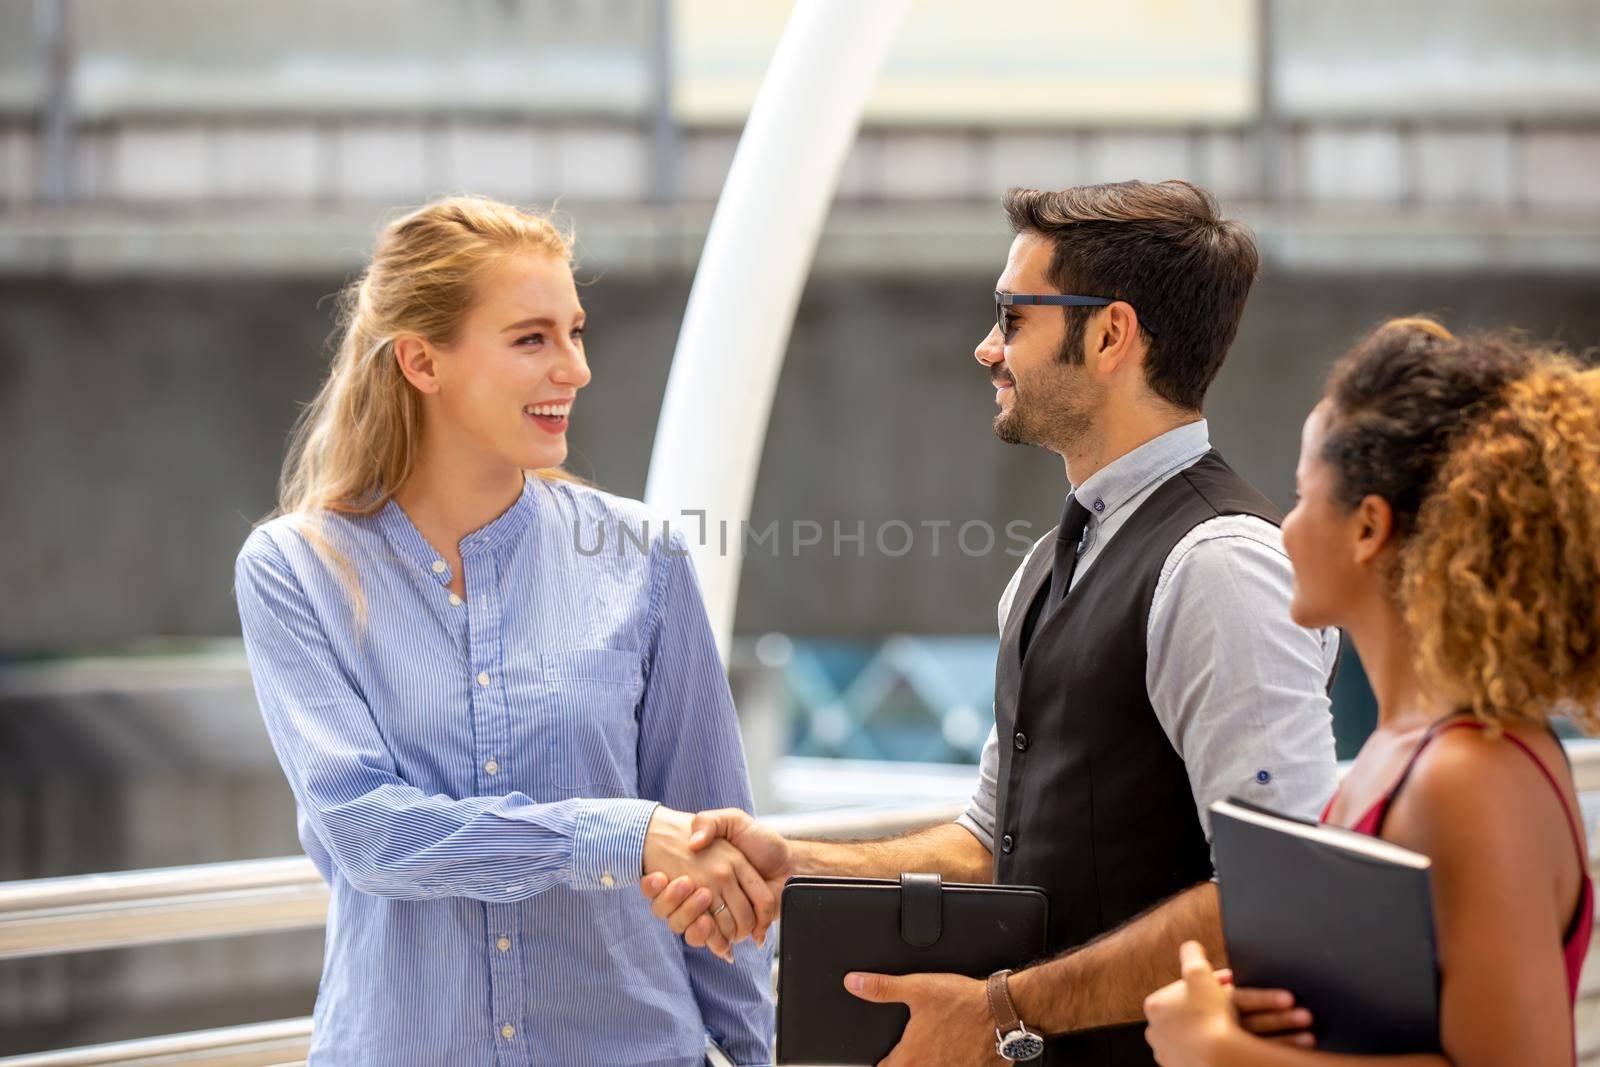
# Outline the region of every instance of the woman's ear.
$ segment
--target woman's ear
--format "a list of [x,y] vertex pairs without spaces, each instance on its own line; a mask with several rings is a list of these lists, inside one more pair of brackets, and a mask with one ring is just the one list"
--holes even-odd
[[433,349],[426,341],[413,335],[405,335],[396,339],[393,345],[394,356],[402,374],[410,384],[423,394],[437,393],[439,389],[436,359]]
[[1389,502],[1380,496],[1369,494],[1360,501],[1351,518],[1354,535],[1354,561],[1361,565],[1369,564],[1392,542],[1394,531],[1394,516]]

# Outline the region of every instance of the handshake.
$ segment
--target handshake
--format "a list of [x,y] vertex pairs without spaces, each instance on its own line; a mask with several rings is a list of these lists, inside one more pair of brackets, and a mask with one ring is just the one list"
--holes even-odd
[[725,961],[733,962],[732,945],[750,936],[763,945],[767,931],[778,915],[779,898],[784,882],[794,873],[790,843],[740,809],[722,809],[693,815],[661,806],[651,819],[644,844],[641,891],[652,903],[652,912],[693,947],[706,947]]

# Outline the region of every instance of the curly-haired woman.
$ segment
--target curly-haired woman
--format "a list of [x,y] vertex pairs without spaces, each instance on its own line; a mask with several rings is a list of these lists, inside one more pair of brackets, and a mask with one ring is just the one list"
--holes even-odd
[[1196,944],[1183,946],[1184,978],[1147,1000],[1148,1039],[1164,1067],[1314,1067],[1379,1061],[1417,1067],[1541,1067],[1574,1061],[1573,1002],[1594,919],[1585,840],[1573,781],[1549,718],[1564,713],[1593,728],[1600,699],[1600,372],[1511,336],[1454,337],[1430,319],[1388,322],[1344,357],[1304,428],[1296,507],[1282,527],[1297,581],[1291,610],[1303,626],[1344,626],[1358,649],[1379,701],[1379,723],[1325,814],[1325,820],[1381,837],[1431,857],[1441,981],[1441,1054],[1361,1058],[1311,1050],[1310,1016],[1283,991],[1225,990]]

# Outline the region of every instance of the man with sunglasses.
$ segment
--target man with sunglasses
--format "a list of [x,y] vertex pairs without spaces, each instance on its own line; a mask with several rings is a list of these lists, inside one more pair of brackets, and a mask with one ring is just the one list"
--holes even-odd
[[[1000,599],[994,731],[984,749],[978,790],[959,821],[879,843],[788,842],[740,812],[705,813],[696,827],[734,842],[769,879],[798,873],[896,877],[903,871],[937,871],[947,880],[1039,885],[1050,892],[1050,960],[984,982],[952,975],[849,975],[845,985],[863,999],[909,1004],[912,1016],[888,1065],[967,1065],[1025,1058],[1042,1033],[1050,1065],[1109,1067],[1154,1063],[1143,1037],[1142,998],[1177,977],[1178,945],[1193,938],[1218,960],[1223,948],[1206,807],[1230,795],[1313,818],[1336,784],[1328,688],[1337,655],[1337,634],[1301,629],[1289,617],[1292,577],[1272,505],[1212,450],[1201,404],[1234,336],[1259,263],[1254,240],[1242,224],[1221,218],[1208,192],[1177,181],[1079,187],[1059,192],[1011,190],[1004,205],[1016,236],[995,294],[996,323],[974,352],[996,389],[994,431],[1004,442],[1048,448],[1063,457],[1068,487],[1062,521],[1026,558]],[[683,885],[645,878],[656,911],[695,944],[716,936]]]

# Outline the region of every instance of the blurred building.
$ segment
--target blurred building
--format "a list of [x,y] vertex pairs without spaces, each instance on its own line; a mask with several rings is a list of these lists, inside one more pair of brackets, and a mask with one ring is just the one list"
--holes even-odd
[[[0,615],[0,649],[51,651],[154,634],[217,635],[236,629],[225,574],[250,521],[268,511],[286,427],[316,384],[334,293],[390,213],[443,192],[468,191],[558,207],[576,228],[595,330],[596,382],[574,427],[575,468],[620,493],[641,493],[656,411],[693,265],[747,107],[788,5],[686,0],[476,0],[445,6],[414,0],[257,4],[234,0],[8,0],[0,5],[0,353],[11,372],[0,386],[0,448],[22,457],[0,485],[9,543],[3,577],[26,609]],[[1183,176],[1208,186],[1255,226],[1266,254],[1263,277],[1211,406],[1216,436],[1238,465],[1283,501],[1298,427],[1329,358],[1358,331],[1386,314],[1430,309],[1461,325],[1511,322],[1582,345],[1600,336],[1593,283],[1600,261],[1600,9],[1580,0],[1414,4],[1146,0],[1094,11],[1042,0],[1013,4],[1002,21],[976,0],[926,0],[910,18],[847,166],[798,323],[774,415],[754,518],[815,521],[1053,520],[1062,485],[1052,458],[1001,446],[988,432],[981,376],[966,357],[987,324],[987,294],[1009,241],[996,201],[1004,187]],[[985,632],[1012,558],[935,559],[927,542],[903,558],[751,558],[739,608],[741,629],[820,633]],[[1086,20],[1118,47],[1073,47]]]

